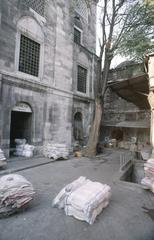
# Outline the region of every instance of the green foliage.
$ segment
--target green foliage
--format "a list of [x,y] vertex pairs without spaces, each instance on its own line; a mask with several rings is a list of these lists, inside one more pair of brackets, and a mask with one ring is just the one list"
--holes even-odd
[[124,30],[123,35],[117,49],[116,53],[120,53],[120,54],[137,60],[143,58],[143,56],[147,50],[150,51],[154,50],[154,43],[152,40],[154,36],[154,6],[139,4],[138,2],[133,8],[129,10],[127,23]]

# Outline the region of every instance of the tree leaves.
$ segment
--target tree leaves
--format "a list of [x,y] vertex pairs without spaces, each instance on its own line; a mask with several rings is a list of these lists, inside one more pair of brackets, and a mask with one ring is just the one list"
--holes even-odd
[[143,56],[147,50],[154,50],[154,44],[152,41],[152,39],[154,35],[154,10],[153,6],[149,5],[140,4],[139,1],[138,2],[128,13],[128,19],[125,30],[123,34],[123,36],[116,52],[119,53],[124,56],[128,56],[132,59],[134,59],[138,60],[143,59]]

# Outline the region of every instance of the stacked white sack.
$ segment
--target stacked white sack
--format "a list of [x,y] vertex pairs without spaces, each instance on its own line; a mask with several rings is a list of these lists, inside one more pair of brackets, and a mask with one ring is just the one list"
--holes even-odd
[[2,167],[6,165],[6,159],[2,150],[0,148],[0,167]]
[[143,186],[143,188],[148,189],[152,192],[154,193],[154,179],[147,177],[146,177],[142,179],[141,183]]
[[33,145],[25,144],[23,150],[23,156],[28,157],[32,157],[33,156],[34,146]]
[[144,164],[144,168],[145,176],[142,180],[141,183],[143,186],[145,188],[151,190],[154,194],[154,159],[150,159]]
[[154,178],[154,159],[151,159],[147,160],[147,161],[144,165],[145,176],[147,177]]
[[16,150],[14,154],[14,155],[19,156],[23,156],[23,150],[26,143],[26,139],[15,139],[16,146]]
[[70,193],[74,191],[81,186],[86,183],[87,180],[85,179],[87,178],[82,176],[80,177],[76,180],[69,184],[64,187],[55,198],[52,203],[53,207],[59,207],[57,208],[61,209],[65,207],[65,202],[67,197]]
[[68,185],[64,188],[62,190],[53,201],[53,206],[56,206],[60,208],[64,208],[65,212],[66,215],[73,216],[78,219],[81,220],[88,222],[89,224],[93,224],[96,218],[109,203],[109,200],[111,196],[111,189],[109,185],[98,183],[100,182],[93,182],[89,180],[84,177],[80,177],[75,181]]
[[6,175],[0,178],[0,215],[7,215],[11,214],[21,208],[25,207],[33,198],[35,192],[34,191],[32,184],[28,181],[22,176],[17,174],[8,174],[10,175]]
[[26,139],[15,139],[15,143],[18,145],[22,145],[26,144]]
[[48,158],[55,160],[60,159],[68,159],[69,155],[69,149],[65,144],[61,144],[47,143],[48,144],[44,145],[43,151],[43,155]]
[[34,146],[32,145],[26,144],[26,139],[15,139],[16,146],[16,150],[15,155],[18,156],[31,157],[33,156]]

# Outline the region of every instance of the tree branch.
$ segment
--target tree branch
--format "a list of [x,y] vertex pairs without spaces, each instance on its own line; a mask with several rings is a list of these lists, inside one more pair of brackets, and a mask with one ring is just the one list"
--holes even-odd
[[121,38],[123,34],[127,23],[128,17],[128,15],[127,15],[124,22],[123,27],[122,27],[120,32],[116,41],[113,45],[112,47],[112,51],[116,51],[115,50],[119,44],[121,40]]
[[123,6],[126,1],[127,0],[120,0],[118,4],[116,4],[115,9],[115,10],[117,13],[122,6]]

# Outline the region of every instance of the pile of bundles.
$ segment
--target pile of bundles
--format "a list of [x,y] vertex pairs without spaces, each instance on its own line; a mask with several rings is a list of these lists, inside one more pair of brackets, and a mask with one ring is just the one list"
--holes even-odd
[[144,168],[145,176],[142,180],[141,183],[145,189],[149,189],[150,190],[154,193],[154,159],[150,159],[144,164]]
[[55,160],[60,159],[64,159],[64,160],[69,158],[69,149],[65,144],[61,144],[47,143],[48,144],[44,145],[43,151],[43,155],[48,158]]
[[32,145],[26,144],[26,139],[15,139],[16,146],[16,150],[14,154],[14,155],[18,156],[31,157],[33,156],[34,146]]
[[6,165],[6,159],[2,150],[0,148],[0,167],[2,167]]
[[86,178],[81,176],[76,180],[65,187],[63,188],[53,201],[53,207],[64,208],[65,212],[65,214],[69,216],[73,216],[78,219],[84,221],[88,222],[89,224],[93,224],[96,218],[101,212],[109,203],[109,200],[111,196],[111,189],[109,185],[98,183],[100,182],[93,182]]
[[17,174],[8,174],[10,175],[6,175],[0,178],[0,217],[7,216],[19,210],[20,209],[25,208],[29,202],[33,199],[34,194],[34,190],[32,184],[28,181],[22,176]]

